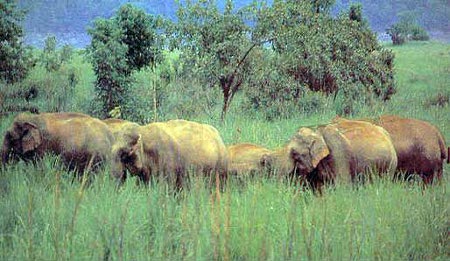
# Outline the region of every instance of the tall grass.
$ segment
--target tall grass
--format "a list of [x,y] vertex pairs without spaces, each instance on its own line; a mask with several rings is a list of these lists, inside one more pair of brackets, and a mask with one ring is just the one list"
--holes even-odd
[[[440,184],[425,189],[418,183],[397,183],[377,178],[373,183],[362,186],[340,185],[325,190],[321,198],[276,178],[247,177],[243,180],[231,179],[223,192],[210,187],[207,180],[199,177],[190,179],[189,189],[174,195],[172,188],[164,182],[154,182],[148,187],[137,186],[131,178],[118,190],[109,176],[108,168],[97,174],[93,182],[87,184],[73,179],[73,175],[63,170],[57,158],[47,157],[35,166],[19,162],[0,171],[0,260],[206,260],[213,259],[236,260],[373,260],[385,259],[396,260],[448,260],[450,240],[448,235],[450,207],[448,197],[450,165],[445,165],[444,178]],[[385,113],[393,113],[428,120],[439,127],[449,144],[450,140],[450,107],[424,106],[423,101],[437,92],[448,90],[450,61],[450,45],[426,42],[395,47],[398,93],[387,103],[364,109],[356,118]],[[192,119],[212,124],[218,128],[226,143],[252,142],[275,148],[282,145],[298,127],[325,122],[335,116],[332,111],[311,115],[297,115],[291,119],[269,122],[231,113],[224,123],[214,118],[201,116]],[[75,88],[91,93],[91,77],[85,75]],[[11,123],[12,118],[4,118],[0,123],[1,136]]]
[[107,176],[101,176],[85,189],[80,182],[72,182],[69,174],[58,172],[53,165],[54,159],[48,158],[42,166],[35,168],[21,164],[10,167],[0,176],[2,184],[0,254],[1,260],[96,259],[144,260],[153,259],[249,259],[293,259],[333,260],[342,259],[426,259],[445,258],[448,252],[448,178],[442,184],[423,190],[418,184],[394,183],[381,179],[362,187],[355,188],[345,185],[327,189],[324,196],[318,197],[289,185],[282,181],[256,178],[247,180],[244,185],[232,179],[225,192],[217,194],[205,185],[205,181],[199,178],[193,180],[189,190],[175,196],[165,183],[157,183],[148,188],[136,187],[133,182],[128,182],[118,191]]

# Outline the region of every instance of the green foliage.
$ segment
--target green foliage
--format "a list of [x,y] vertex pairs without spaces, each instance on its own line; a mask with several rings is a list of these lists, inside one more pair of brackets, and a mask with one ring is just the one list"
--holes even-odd
[[79,80],[79,70],[72,65],[64,64],[55,71],[47,71],[47,68],[38,67],[32,70],[27,78],[21,83],[21,88],[28,89],[32,88],[36,90],[37,96],[35,100],[29,103],[36,107],[39,111],[44,112],[78,111],[78,105],[75,99],[76,86]]
[[[395,84],[393,76],[393,54],[378,44],[375,36],[368,27],[367,22],[362,18],[360,6],[352,6],[348,14],[342,14],[335,19],[326,13],[312,13],[310,4],[304,2],[276,1],[272,7],[263,11],[260,18],[262,27],[258,30],[264,30],[274,36],[273,47],[273,54],[267,55],[269,63],[260,63],[261,68],[251,83],[249,97],[255,108],[261,107],[273,110],[273,115],[279,114],[283,116],[283,108],[295,108],[300,106],[304,103],[303,96],[306,90],[319,92],[339,98],[341,106],[335,110],[340,114],[346,114],[353,113],[355,103],[370,104],[377,100],[387,101],[395,91]],[[282,104],[278,109],[271,106],[271,103]]]
[[42,53],[39,60],[44,66],[48,72],[56,71],[60,69],[62,64],[68,62],[71,58],[73,54],[73,48],[69,45],[65,45],[59,50],[57,50],[57,41],[56,36],[52,35],[47,37],[45,41],[45,45]]
[[24,47],[22,41],[23,33],[22,23],[25,16],[25,12],[17,7],[16,1],[10,0],[0,0],[0,79],[5,81],[8,83],[13,83],[24,79],[28,71],[34,65],[34,61],[32,58],[31,49]]
[[132,81],[130,77],[131,69],[128,65],[126,55],[128,51],[127,45],[121,42],[121,38],[123,33],[119,27],[111,20],[99,19],[94,22],[94,28],[88,30],[92,37],[91,45],[89,47],[90,58],[93,64],[95,73],[97,77],[96,86],[96,97],[101,106],[94,106],[94,112],[102,117],[108,117],[109,112],[125,103],[127,99],[128,90]]
[[131,5],[124,5],[119,10],[115,16],[109,19],[97,19],[94,23],[94,27],[89,29],[88,32],[92,37],[92,41],[89,50],[90,58],[94,66],[94,71],[97,76],[96,89],[96,103],[94,103],[93,110],[102,117],[111,117],[110,112],[120,110],[115,114],[125,118],[132,117],[135,105],[129,91],[134,80],[132,76],[132,72],[150,64],[155,62],[157,54],[158,46],[156,46],[156,21],[143,11],[136,8]]
[[416,16],[412,12],[407,12],[400,15],[399,21],[391,26],[386,32],[391,36],[391,39],[394,45],[399,45],[403,44],[407,41],[412,40],[418,41],[429,40],[429,35],[423,27],[418,24]]
[[157,44],[158,40],[158,35],[156,34],[159,23],[158,19],[154,18],[143,11],[130,4],[125,4],[117,12],[115,18],[112,19],[116,22],[118,27],[121,28],[122,32],[121,42],[125,44],[128,48],[127,55],[127,61],[128,65],[131,70],[138,70],[148,65],[155,63],[160,51],[159,45]]
[[[335,4],[336,0],[312,0],[311,2],[310,0],[312,7],[312,12],[317,13],[328,13],[331,9],[334,4]],[[294,1],[289,1],[295,4],[300,1],[292,0]]]
[[245,76],[251,68],[250,62],[247,58],[252,49],[260,43],[253,42],[249,37],[252,33],[252,28],[247,25],[246,20],[248,13],[244,10],[234,10],[233,1],[228,0],[222,13],[217,5],[216,1],[188,1],[183,4],[180,3],[177,13],[178,20],[174,30],[174,34],[176,46],[182,53],[181,59],[183,60],[185,70],[184,74],[195,76],[203,84],[210,87],[219,86],[223,95],[223,101],[222,118],[224,118],[229,106],[235,95],[245,83],[247,79]]

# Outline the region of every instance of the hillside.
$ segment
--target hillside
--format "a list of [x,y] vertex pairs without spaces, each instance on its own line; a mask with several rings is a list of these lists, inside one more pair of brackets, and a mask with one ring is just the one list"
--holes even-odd
[[[49,34],[53,34],[64,43],[70,44],[77,47],[83,47],[91,42],[85,30],[96,17],[110,17],[123,3],[131,3],[144,9],[151,14],[161,15],[175,21],[177,5],[175,0],[153,0],[149,1],[137,0],[71,0],[65,1],[43,0],[20,0],[19,5],[29,11],[25,23],[27,43],[36,46],[42,46],[44,38]],[[450,25],[448,21],[450,14],[450,6],[446,1],[434,0],[415,1],[411,0],[391,1],[387,0],[377,1],[363,0],[359,1],[343,0],[337,0],[332,12],[336,14],[345,9],[353,2],[362,2],[364,13],[374,31],[382,32],[397,20],[399,14],[407,12],[413,13],[429,31],[436,31],[440,35],[450,33]],[[250,4],[252,0],[233,1],[237,9]],[[218,0],[218,5],[223,6],[226,0]],[[267,0],[266,3],[272,3],[272,0]]]

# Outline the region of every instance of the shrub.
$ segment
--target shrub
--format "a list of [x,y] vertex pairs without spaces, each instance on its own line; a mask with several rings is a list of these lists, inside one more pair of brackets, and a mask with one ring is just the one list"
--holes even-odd
[[430,38],[426,30],[422,27],[416,24],[417,25],[412,26],[411,31],[411,40],[418,41],[426,41]]
[[389,29],[388,27],[387,32],[391,37],[391,39],[394,45],[400,45],[410,40],[417,40],[415,41],[424,40],[429,40],[429,36],[425,29],[418,24],[417,19],[413,13],[408,12],[400,14],[399,22],[393,24]]
[[441,91],[431,96],[426,99],[425,100],[423,104],[426,107],[436,106],[443,107],[449,104],[450,102],[450,92],[447,92]]
[[65,45],[58,50],[57,47],[57,38],[53,35],[47,37],[45,41],[45,45],[43,51],[40,56],[40,58],[38,62],[42,63],[48,72],[56,71],[60,69],[63,63],[69,62],[73,54],[73,48],[69,45]]

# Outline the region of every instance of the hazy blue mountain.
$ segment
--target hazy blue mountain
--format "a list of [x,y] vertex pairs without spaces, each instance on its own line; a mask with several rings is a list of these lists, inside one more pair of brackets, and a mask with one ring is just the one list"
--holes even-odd
[[[60,43],[68,43],[77,47],[83,47],[90,43],[90,39],[85,30],[95,18],[100,17],[108,18],[113,15],[122,4],[131,3],[142,8],[152,14],[157,14],[175,20],[177,7],[175,0],[19,0],[19,5],[29,11],[25,22],[26,42],[35,46],[42,46],[46,35],[55,34]],[[450,6],[447,0],[380,0],[376,1],[362,0],[358,1],[344,0],[337,0],[333,12],[335,14],[342,10],[346,10],[352,2],[362,2],[364,14],[368,19],[371,26],[375,31],[382,32],[397,20],[397,14],[407,11],[415,13],[423,25],[429,30],[437,30],[450,32]],[[248,5],[253,0],[234,0],[235,6],[237,8]],[[217,0],[220,6],[224,6],[225,0]],[[267,0],[269,4],[273,0]]]

